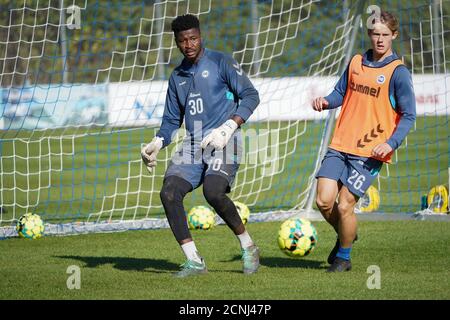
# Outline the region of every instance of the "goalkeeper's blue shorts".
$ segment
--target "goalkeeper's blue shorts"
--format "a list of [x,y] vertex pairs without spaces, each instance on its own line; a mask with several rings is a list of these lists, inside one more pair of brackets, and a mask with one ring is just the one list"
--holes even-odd
[[234,180],[240,164],[242,152],[242,142],[241,131],[239,128],[230,139],[228,143],[224,149],[220,151],[216,151],[210,146],[203,150],[200,145],[200,141],[193,141],[188,137],[183,141],[181,146],[172,157],[167,170],[165,174],[165,178],[174,175],[179,177],[189,182],[192,186],[194,190],[202,184],[205,176],[212,174],[219,175],[225,178],[228,182],[228,188],[227,192],[230,192]]
[[329,148],[323,160],[320,168],[315,178],[323,177],[338,181],[340,181],[348,188],[350,192],[359,197],[363,196],[381,169],[383,162],[376,159],[358,156],[342,152]]

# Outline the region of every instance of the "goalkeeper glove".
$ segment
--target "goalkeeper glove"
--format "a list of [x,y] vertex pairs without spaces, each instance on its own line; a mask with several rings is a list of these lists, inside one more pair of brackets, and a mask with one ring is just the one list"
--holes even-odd
[[158,153],[162,147],[163,145],[163,138],[157,136],[153,138],[153,140],[141,149],[141,156],[143,161],[146,166],[147,170],[151,173],[153,168],[156,166],[156,158]]
[[234,120],[230,119],[223,124],[219,127],[214,129],[203,139],[200,146],[204,149],[210,144],[214,149],[218,150],[222,150],[227,144],[232,135],[238,127],[238,124]]

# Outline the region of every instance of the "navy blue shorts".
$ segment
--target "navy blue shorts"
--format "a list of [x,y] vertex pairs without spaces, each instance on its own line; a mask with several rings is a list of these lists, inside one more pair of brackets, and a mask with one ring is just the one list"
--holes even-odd
[[198,142],[192,142],[190,138],[185,139],[180,147],[173,156],[164,177],[175,175],[189,182],[192,186],[194,190],[202,184],[205,176],[212,174],[219,175],[225,178],[228,182],[228,193],[234,180],[240,164],[242,152],[242,143],[241,130],[238,129],[230,139],[228,143],[224,149],[220,151],[216,151],[211,146],[203,150]]
[[316,178],[322,177],[340,181],[355,195],[359,197],[363,196],[381,169],[383,162],[372,158],[363,157],[337,151],[333,149],[329,148],[323,160],[320,168],[316,176]]

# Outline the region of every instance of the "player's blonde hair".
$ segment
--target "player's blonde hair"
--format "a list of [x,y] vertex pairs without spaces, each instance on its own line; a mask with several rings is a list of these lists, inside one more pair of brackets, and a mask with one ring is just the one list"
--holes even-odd
[[392,14],[391,13],[386,11],[382,11],[380,17],[381,23],[385,24],[392,32],[394,35],[397,31],[398,32],[399,27],[399,23],[397,18]]
[[[399,27],[399,23],[397,17],[391,13],[387,11],[381,11],[380,16],[379,18],[375,19],[375,22],[380,22],[385,25],[390,29],[393,34],[398,33]],[[369,33],[373,30],[369,29]]]

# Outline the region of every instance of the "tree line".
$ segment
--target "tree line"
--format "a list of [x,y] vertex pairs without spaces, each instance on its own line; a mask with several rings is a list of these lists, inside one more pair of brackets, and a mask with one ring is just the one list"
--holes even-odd
[[[350,18],[356,15],[356,9],[360,0],[332,1],[250,0],[197,0],[159,3],[159,0],[78,0],[16,1],[0,0],[0,87],[54,83],[94,83],[167,79],[171,71],[182,58],[175,46],[169,24],[177,14],[188,12],[199,13],[205,46],[231,54],[235,51],[235,57],[251,76],[272,77],[307,76],[320,57],[325,57],[323,64],[332,64],[329,59],[337,60],[345,51],[340,41],[326,48],[342,31],[340,27]],[[420,0],[385,0],[377,3],[380,7],[396,14],[399,18],[401,27],[399,39],[393,46],[415,72],[437,72],[436,68],[442,70],[449,65],[443,58],[450,56],[450,50],[448,45],[450,30],[450,1]],[[369,46],[365,25],[368,13],[362,12],[362,23],[357,34],[354,51],[362,51]],[[342,70],[342,65],[335,64],[339,67],[326,69],[325,73],[336,74]],[[429,21],[431,13],[439,12],[437,18],[443,14],[443,20]],[[432,11],[437,3],[439,11]]]

